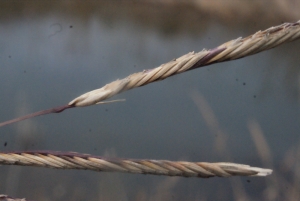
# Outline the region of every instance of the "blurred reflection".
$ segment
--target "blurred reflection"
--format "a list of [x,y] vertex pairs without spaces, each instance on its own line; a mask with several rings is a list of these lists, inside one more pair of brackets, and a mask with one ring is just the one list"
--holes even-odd
[[[272,164],[277,179],[263,178],[210,179],[206,180],[108,173],[99,173],[84,171],[63,171],[25,167],[20,168],[3,166],[0,172],[0,188],[0,193],[12,193],[14,197],[24,197],[34,200],[92,200],[96,199],[147,200],[231,200],[236,199],[261,200],[269,197],[270,182],[282,183],[282,191],[274,196],[280,201],[290,197],[297,201],[296,183],[299,179],[295,161],[299,153],[299,47],[299,40],[272,50],[235,61],[222,63],[185,73],[121,94],[117,98],[127,98],[125,102],[79,109],[37,118],[1,128],[0,151],[23,150],[49,150],[72,151],[101,155],[113,149],[116,156],[126,158],[146,158],[176,160],[237,162],[257,166],[270,164],[257,153],[260,149],[256,144],[262,140],[253,140],[255,134],[262,134],[272,156],[274,157]],[[64,104],[86,91],[98,88],[114,80],[142,70],[156,67],[188,52],[212,48],[240,36],[246,36],[286,21],[294,22],[300,19],[298,1],[289,0],[217,1],[200,0],[196,1],[156,1],[0,1],[0,77],[1,105],[0,122],[20,115]],[[254,118],[256,123],[247,123]],[[288,165],[283,166],[282,160]]]

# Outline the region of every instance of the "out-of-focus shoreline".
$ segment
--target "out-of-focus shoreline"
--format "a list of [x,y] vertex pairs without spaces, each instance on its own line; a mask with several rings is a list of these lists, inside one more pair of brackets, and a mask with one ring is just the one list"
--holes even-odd
[[197,0],[179,1],[171,0],[167,1],[157,0],[131,1],[82,1],[78,0],[74,1],[35,1],[30,0],[26,1],[0,1],[0,21],[22,17],[27,17],[36,18],[54,12],[79,18],[83,20],[88,19],[93,15],[101,17],[109,25],[120,20],[129,20],[142,26],[158,29],[166,34],[173,34],[183,30],[190,33],[199,33],[199,30],[204,29],[203,25],[208,24],[210,20],[215,20],[227,26],[238,26],[247,28],[251,23],[255,28],[260,29],[287,21],[297,21],[300,15],[296,8],[300,6],[300,2],[291,0],[282,1],[280,0],[260,0],[244,1],[228,0],[224,1],[220,0]]

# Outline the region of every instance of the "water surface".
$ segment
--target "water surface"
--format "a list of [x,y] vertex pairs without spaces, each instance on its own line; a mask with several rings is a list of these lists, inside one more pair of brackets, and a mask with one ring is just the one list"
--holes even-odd
[[[126,158],[138,158],[218,162],[233,162],[274,169],[273,176],[262,178],[199,179],[195,178],[170,178],[166,177],[83,171],[67,171],[25,167],[14,167],[2,166],[0,173],[0,193],[35,200],[111,200],[115,199],[126,200],[197,200],[213,199],[232,200],[237,190],[242,197],[244,191],[248,198],[266,198],[266,190],[269,186],[276,188],[281,180],[288,188],[293,189],[293,183],[299,176],[296,170],[296,154],[299,147],[299,42],[295,41],[272,50],[239,60],[217,64],[191,71],[120,94],[116,98],[125,98],[126,102],[72,109],[59,114],[53,114],[28,120],[1,128],[0,151],[42,150],[71,151],[77,152]],[[212,48],[237,37],[247,36],[270,26],[269,22],[245,25],[227,26],[221,22],[206,16],[192,26],[180,21],[174,23],[172,14],[166,16],[171,23],[152,24],[150,19],[157,19],[149,13],[149,24],[140,21],[123,10],[110,5],[96,7],[101,9],[92,9],[93,5],[71,10],[56,9],[55,4],[38,4],[42,9],[24,9],[13,4],[4,4],[13,11],[2,16],[0,20],[0,101],[1,107],[0,120],[4,121],[25,114],[65,104],[77,96],[135,72],[156,67],[189,52]],[[248,129],[256,123],[260,126],[271,151],[273,163],[262,161]],[[215,117],[213,126],[208,126],[206,113],[201,113],[199,100],[205,100]],[[283,197],[290,191],[286,190],[277,195]],[[112,9],[114,15],[108,15]]]

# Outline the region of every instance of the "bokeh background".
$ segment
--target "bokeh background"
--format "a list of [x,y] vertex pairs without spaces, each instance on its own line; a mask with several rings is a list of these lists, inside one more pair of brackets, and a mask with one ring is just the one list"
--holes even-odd
[[[273,169],[274,173],[270,176],[262,178],[248,177],[201,179],[97,172],[73,170],[58,170],[30,167],[0,166],[0,194],[7,194],[14,197],[25,197],[32,200],[143,200],[300,200],[300,134],[300,72],[299,41],[294,41],[271,50],[235,61],[216,64],[191,71],[118,95],[114,99],[125,98],[127,102],[122,102],[68,110],[62,113],[39,117],[0,128],[0,151],[46,150],[69,151],[115,157],[218,162],[232,162]],[[258,31],[287,22],[294,22],[300,19],[299,9],[300,2],[296,0],[193,0],[187,1],[163,0],[115,1],[0,1],[0,122],[16,117],[67,103],[77,96],[135,72],[156,67],[189,52],[213,48],[223,43],[241,36],[245,37]]]

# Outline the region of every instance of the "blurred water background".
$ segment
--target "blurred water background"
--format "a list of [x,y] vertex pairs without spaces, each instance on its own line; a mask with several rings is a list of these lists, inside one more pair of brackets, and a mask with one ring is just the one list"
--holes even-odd
[[[62,113],[44,116],[0,128],[0,151],[45,150],[72,151],[96,155],[117,157],[218,162],[224,161],[274,169],[273,175],[265,178],[214,178],[208,179],[168,177],[70,170],[56,170],[40,168],[0,166],[0,193],[35,200],[226,200],[296,200],[300,198],[298,190],[300,175],[299,169],[300,143],[299,132],[300,108],[299,101],[300,71],[299,40],[262,53],[235,61],[216,64],[188,72],[120,94],[116,98],[125,98],[127,102],[122,102],[69,110]],[[77,96],[135,72],[156,67],[189,52],[213,48],[232,39],[252,34],[287,21],[294,22],[300,19],[298,1],[257,1],[217,0],[171,1],[0,1],[0,122],[25,114],[65,104]],[[262,136],[266,143],[260,140],[255,144],[255,136]]]

